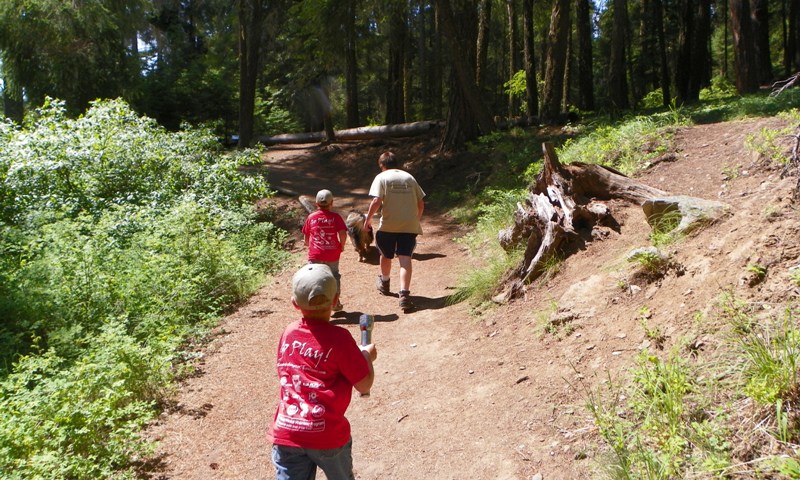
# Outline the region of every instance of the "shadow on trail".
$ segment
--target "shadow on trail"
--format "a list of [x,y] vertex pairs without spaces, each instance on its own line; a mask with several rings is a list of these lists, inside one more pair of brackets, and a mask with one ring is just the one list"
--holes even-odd
[[[329,323],[339,325],[359,325],[360,316],[367,312],[334,312]],[[391,322],[398,320],[400,315],[396,314],[389,314],[387,315],[373,315],[376,323]]]
[[411,295],[411,298],[415,305],[415,311],[430,310],[436,310],[445,308],[456,304],[460,302],[454,295],[448,295],[440,297],[432,298],[421,296]]
[[422,254],[414,253],[412,257],[415,260],[424,261],[439,258],[443,258],[447,257],[447,255],[438,253],[430,253]]

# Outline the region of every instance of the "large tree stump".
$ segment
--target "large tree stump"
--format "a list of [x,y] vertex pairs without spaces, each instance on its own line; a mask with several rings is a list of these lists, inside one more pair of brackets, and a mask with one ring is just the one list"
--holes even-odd
[[541,173],[529,189],[528,198],[522,203],[518,204],[513,226],[500,232],[499,240],[504,249],[511,250],[525,243],[525,255],[520,265],[507,273],[498,289],[495,301],[502,302],[521,296],[528,284],[542,275],[548,262],[556,255],[564,256],[579,249],[590,235],[585,234],[598,225],[617,226],[609,207],[603,201],[620,199],[643,206],[649,225],[659,225],[662,216],[667,214],[679,216],[674,224],[686,233],[699,223],[719,219],[728,212],[729,207],[722,203],[682,196],[675,196],[632,179],[611,168],[593,164],[575,163],[564,166],[559,162],[552,144],[543,143],[544,163]]

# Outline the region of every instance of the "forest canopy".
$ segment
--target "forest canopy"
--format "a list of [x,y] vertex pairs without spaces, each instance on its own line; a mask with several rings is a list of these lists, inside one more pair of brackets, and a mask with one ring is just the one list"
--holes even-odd
[[800,71],[800,4],[789,0],[555,0],[547,3],[528,0],[433,1],[277,0],[204,1],[62,2],[51,0],[7,0],[0,5],[0,50],[4,115],[21,123],[24,113],[42,105],[48,97],[62,99],[70,116],[80,114],[97,98],[122,98],[140,113],[175,131],[183,122],[212,125],[218,136],[247,147],[260,135],[328,130],[428,120],[448,119],[442,147],[455,149],[495,128],[499,119],[515,119],[524,124],[563,122],[580,114],[621,112],[696,102],[704,90],[717,95],[751,93]]

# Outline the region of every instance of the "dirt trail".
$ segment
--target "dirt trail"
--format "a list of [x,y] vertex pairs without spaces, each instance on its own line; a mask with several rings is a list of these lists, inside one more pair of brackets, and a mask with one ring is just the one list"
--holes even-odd
[[[442,423],[446,411],[453,412],[466,407],[457,397],[465,392],[443,391],[440,376],[445,374],[440,362],[463,363],[460,352],[470,339],[471,322],[462,305],[446,306],[458,274],[468,267],[462,252],[454,240],[460,228],[429,212],[423,220],[424,235],[420,237],[415,255],[412,297],[418,310],[403,315],[396,296],[382,296],[375,291],[374,280],[378,270],[376,254],[362,263],[349,244],[341,258],[343,312],[335,314],[333,322],[349,328],[357,339],[359,314],[372,313],[376,319],[373,336],[380,353],[375,366],[377,379],[370,398],[354,398],[348,416],[352,422],[357,478],[414,478],[420,472],[456,472],[451,461],[441,470],[430,463],[429,455],[446,455],[446,451],[423,454],[432,432],[449,437],[461,426],[458,414]],[[274,368],[275,349],[283,327],[298,316],[289,303],[291,274],[305,261],[299,241],[289,266],[240,309],[224,320],[202,363],[200,374],[184,382],[177,411],[163,416],[161,423],[150,430],[153,437],[159,439],[163,478],[199,479],[216,478],[269,478],[274,475],[263,433],[276,407],[278,386]],[[270,180],[282,190],[313,195],[320,188],[329,188],[335,193],[334,209],[345,215],[351,209],[366,210],[369,200],[366,194],[370,182],[362,180],[378,172],[371,157],[357,185],[339,183],[351,177],[325,176],[325,169],[303,149],[277,149],[269,152],[266,159]],[[398,281],[396,264],[392,274],[392,291],[396,293]],[[464,364],[461,373],[468,377],[468,365]],[[468,450],[453,443],[461,452]]]
[[[665,352],[689,338],[710,349],[715,347],[705,333],[720,328],[704,320],[721,288],[729,288],[744,296],[777,302],[791,294],[783,277],[799,258],[800,213],[790,199],[794,179],[779,180],[776,169],[765,169],[743,145],[747,133],[780,126],[777,119],[697,126],[679,132],[676,160],[659,164],[640,175],[643,182],[666,191],[722,201],[732,205],[733,216],[683,241],[669,251],[684,270],[651,283],[637,281],[624,257],[634,248],[649,245],[649,230],[640,207],[612,202],[612,211],[621,229],[593,242],[561,264],[557,276],[532,286],[526,298],[472,318],[467,305],[446,302],[460,274],[474,267],[455,239],[463,235],[462,229],[434,210],[427,208],[415,257],[412,295],[419,311],[403,315],[396,297],[379,296],[374,287],[378,258],[361,263],[349,244],[341,258],[343,314],[333,319],[358,337],[358,316],[364,312],[377,316],[373,338],[379,350],[375,383],[370,398],[354,398],[347,415],[353,426],[356,479],[507,479],[511,480],[600,478],[596,468],[606,453],[586,409],[586,391],[627,371],[642,348],[656,351],[647,332],[662,331]],[[274,361],[278,338],[285,325],[298,316],[289,304],[291,275],[305,260],[298,241],[287,268],[236,312],[225,318],[202,361],[200,375],[187,379],[178,395],[178,407],[148,431],[150,436],[161,441],[155,479],[274,479],[264,432],[275,410],[278,389]],[[264,160],[272,183],[285,192],[313,195],[319,188],[331,188],[335,198],[334,209],[346,214],[351,208],[366,210],[368,184],[378,171],[375,162],[384,144],[361,149],[344,146],[271,149]],[[773,266],[764,283],[750,288],[742,278],[749,263]],[[284,195],[272,201],[281,212],[300,207],[294,196]],[[303,219],[297,216],[285,225],[297,235]],[[429,195],[437,185],[420,180]],[[396,264],[391,281],[395,292],[398,284]]]

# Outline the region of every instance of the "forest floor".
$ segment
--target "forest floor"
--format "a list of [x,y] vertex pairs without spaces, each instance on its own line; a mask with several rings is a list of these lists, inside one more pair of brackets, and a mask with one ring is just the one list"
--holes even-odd
[[[690,126],[677,132],[674,161],[659,163],[637,175],[639,181],[668,192],[722,201],[732,206],[732,216],[668,247],[681,268],[654,282],[637,276],[625,256],[635,248],[649,246],[649,229],[640,206],[612,201],[609,206],[621,229],[565,260],[554,277],[530,285],[525,298],[477,313],[466,302],[449,304],[461,275],[481,265],[459,242],[470,227],[456,223],[436,205],[428,204],[413,266],[412,297],[418,309],[403,315],[396,297],[379,295],[373,283],[378,271],[376,252],[363,263],[349,244],[341,259],[343,311],[332,320],[357,336],[360,313],[376,315],[373,339],[378,348],[375,383],[370,397],[354,397],[347,414],[352,424],[354,466],[357,479],[596,479],[608,453],[587,409],[587,392],[610,380],[624,379],[641,348],[667,352],[675,345],[690,344],[710,352],[720,346],[712,313],[721,290],[727,289],[744,298],[773,306],[800,295],[788,278],[790,268],[800,265],[800,214],[792,196],[797,178],[779,179],[780,171],[744,148],[746,134],[785,125],[776,118]],[[346,144],[271,147],[265,154],[263,167],[281,193],[263,204],[278,213],[291,236],[286,245],[294,254],[283,270],[238,310],[226,317],[202,352],[197,374],[182,381],[173,406],[146,433],[160,444],[151,479],[274,479],[265,432],[277,405],[276,348],[282,329],[298,316],[290,303],[290,277],[306,258],[299,231],[306,214],[295,197],[328,187],[335,195],[334,211],[367,210],[369,183],[378,172],[376,159],[383,150],[395,150],[428,194],[481,176],[468,162],[451,163],[449,170],[435,169],[435,137]],[[762,282],[751,282],[748,265],[765,265],[769,270]],[[663,344],[655,345],[647,330],[663,332]],[[392,272],[392,291],[399,283],[396,264]]]

